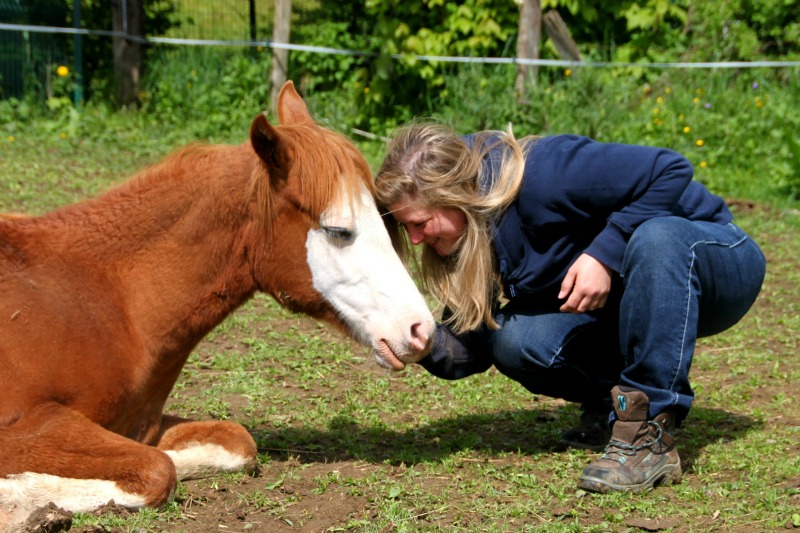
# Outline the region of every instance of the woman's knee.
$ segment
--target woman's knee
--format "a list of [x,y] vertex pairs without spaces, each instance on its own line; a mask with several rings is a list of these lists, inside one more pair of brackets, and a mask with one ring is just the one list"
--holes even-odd
[[692,222],[679,217],[660,217],[647,220],[638,227],[632,234],[626,249],[626,254],[645,251],[652,255],[657,256],[668,252],[683,242],[684,227]]
[[549,369],[553,364],[557,355],[547,348],[546,343],[539,341],[532,331],[524,332],[514,326],[513,321],[506,321],[502,328],[495,332],[492,345],[492,351],[495,365],[502,373],[512,373],[534,369]]
[[662,217],[648,220],[638,227],[631,236],[625,250],[621,275],[627,280],[635,270],[645,273],[653,269],[661,271],[672,266],[685,270],[684,266],[690,259],[692,254],[690,240],[686,233],[692,230],[688,225],[690,221],[677,217]]

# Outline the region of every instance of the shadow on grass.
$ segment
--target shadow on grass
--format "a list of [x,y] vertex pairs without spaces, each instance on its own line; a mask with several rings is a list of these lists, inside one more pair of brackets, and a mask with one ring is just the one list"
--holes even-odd
[[[558,443],[561,432],[578,423],[579,413],[574,406],[564,406],[553,409],[543,410],[519,410],[481,414],[455,415],[438,419],[404,431],[396,431],[383,426],[362,426],[346,415],[332,418],[326,431],[302,428],[284,428],[273,430],[252,430],[261,453],[268,453],[273,459],[284,460],[292,457],[304,463],[331,462],[356,460],[397,465],[402,463],[407,465],[442,460],[457,452],[471,450],[494,454],[513,453],[532,455],[543,453],[561,453],[565,449]],[[694,408],[677,435],[677,444],[685,472],[689,469],[703,449],[710,444],[738,439],[750,431],[760,429],[764,424],[749,417],[717,409]]]

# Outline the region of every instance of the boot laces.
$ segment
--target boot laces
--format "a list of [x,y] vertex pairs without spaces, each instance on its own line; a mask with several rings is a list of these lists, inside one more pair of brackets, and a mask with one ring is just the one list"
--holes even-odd
[[652,433],[648,432],[642,439],[644,442],[638,445],[632,445],[612,439],[606,447],[602,458],[613,460],[623,463],[627,460],[623,457],[615,458],[610,455],[617,454],[621,456],[633,457],[640,451],[649,448],[653,448],[660,443],[663,435],[663,430],[660,424],[654,421],[648,421],[647,424],[650,427],[655,428],[656,432],[655,438],[652,437]]

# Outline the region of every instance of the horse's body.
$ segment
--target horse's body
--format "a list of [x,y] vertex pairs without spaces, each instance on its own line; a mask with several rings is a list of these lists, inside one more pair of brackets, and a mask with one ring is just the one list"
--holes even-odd
[[102,196],[38,217],[0,216],[0,529],[17,526],[32,510],[51,501],[68,510],[89,511],[112,500],[127,507],[160,506],[170,498],[177,480],[217,472],[253,469],[256,464],[255,442],[243,426],[223,421],[194,422],[162,414],[164,404],[190,352],[203,337],[256,291],[268,292],[286,307],[341,325],[374,350],[380,364],[397,369],[421,358],[435,327],[430,312],[394,253],[373,201],[371,175],[366,161],[344,137],[315,125],[292,85],[287,83],[279,99],[280,126],[272,127],[261,114],[253,123],[250,142],[237,146],[190,146]]

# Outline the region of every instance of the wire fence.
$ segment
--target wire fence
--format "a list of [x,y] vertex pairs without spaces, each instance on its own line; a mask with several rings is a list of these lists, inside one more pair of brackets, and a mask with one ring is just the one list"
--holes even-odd
[[[22,98],[28,91],[49,96],[54,74],[59,66],[65,66],[80,72],[85,67],[91,70],[112,62],[111,57],[83,57],[83,48],[96,49],[104,43],[109,50],[110,39],[115,35],[111,26],[111,10],[107,2],[73,1],[70,9],[69,0],[0,0],[0,98]],[[259,40],[266,41],[271,33],[274,0],[182,0],[178,2],[161,3],[162,13],[149,15],[169,23],[157,25],[143,36],[126,35],[130,38],[147,42],[167,42],[178,44],[194,41],[247,43]],[[121,0],[124,9],[127,5],[125,0]]]
[[[44,33],[32,34],[28,32],[10,31],[0,31],[0,97],[22,97],[26,85],[42,83],[46,85],[49,72],[46,66],[56,63],[64,63],[69,60],[68,49],[62,36]],[[17,0],[0,0],[0,22],[7,22],[13,24],[25,24],[34,21],[40,24],[61,24],[66,18],[66,5],[62,2],[38,2],[30,6],[23,5]]]
[[[72,10],[68,9],[68,0],[0,0],[0,98],[20,98],[29,91],[49,97],[53,83],[53,76],[59,66],[74,66],[80,84],[91,78],[92,72],[83,77],[83,68],[97,69],[114,61],[109,57],[98,57],[97,50],[104,42],[110,56],[110,39],[115,36],[150,44],[198,46],[272,47],[323,54],[374,55],[366,51],[338,49],[292,43],[274,43],[270,41],[275,0],[184,0],[154,4],[166,9],[161,14],[163,31],[152,30],[143,35],[132,35],[125,27],[121,33],[111,30],[111,8],[104,2],[72,0]],[[623,63],[538,59],[534,60],[511,57],[462,57],[416,56],[416,60],[460,63],[527,64],[550,66],[612,67],[629,66],[656,68],[707,69],[732,68],[799,67],[800,61],[783,61],[627,64]],[[87,43],[93,46],[93,55],[84,59],[83,48]],[[123,10],[127,0],[120,0]]]

